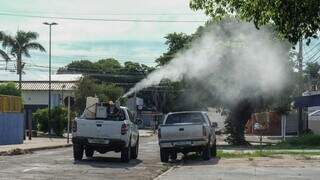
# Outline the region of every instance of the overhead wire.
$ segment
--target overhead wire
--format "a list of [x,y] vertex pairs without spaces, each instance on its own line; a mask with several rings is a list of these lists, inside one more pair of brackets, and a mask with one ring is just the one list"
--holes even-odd
[[106,18],[88,18],[76,17],[72,17],[52,16],[34,15],[26,14],[22,14],[8,13],[0,12],[0,16],[12,16],[16,17],[35,18],[55,19],[65,20],[69,20],[86,21],[94,21],[113,22],[130,22],[149,23],[200,23],[207,22],[204,20],[167,20],[147,19],[126,19]]

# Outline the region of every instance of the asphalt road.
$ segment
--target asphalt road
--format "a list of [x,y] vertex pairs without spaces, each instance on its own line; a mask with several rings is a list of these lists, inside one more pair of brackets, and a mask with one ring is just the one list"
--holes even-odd
[[155,136],[151,137],[145,137],[140,139],[140,146],[138,159],[130,161],[130,163],[122,163],[120,160],[120,153],[114,153],[112,152],[104,154],[95,154],[93,158],[84,160],[79,162],[74,162],[72,152],[72,148],[63,148],[51,150],[46,150],[34,152],[33,154],[29,154],[13,156],[0,156],[0,179],[9,180],[39,180],[71,179],[84,180],[115,179],[128,179],[132,180],[139,179],[152,179],[162,173],[162,171],[166,169],[164,165],[160,162],[158,144]]
[[159,180],[227,180],[296,180],[316,180],[320,179],[320,159],[318,158],[312,159],[300,157],[286,156],[285,157],[261,158],[256,158],[250,159],[246,158],[224,159],[214,158],[209,161],[203,161],[199,158],[185,161],[179,164],[156,179]]

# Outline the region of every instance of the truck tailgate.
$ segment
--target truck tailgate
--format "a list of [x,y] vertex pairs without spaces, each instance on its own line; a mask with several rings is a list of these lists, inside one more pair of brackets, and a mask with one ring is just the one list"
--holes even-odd
[[201,124],[176,124],[174,125],[163,125],[159,128],[161,128],[161,141],[168,141],[185,140],[198,139],[203,138],[203,125]]
[[77,130],[76,135],[84,137],[101,138],[116,139],[120,139],[121,137],[121,132],[120,134],[122,124],[125,122],[121,121],[113,121],[99,120],[81,119],[77,119]]

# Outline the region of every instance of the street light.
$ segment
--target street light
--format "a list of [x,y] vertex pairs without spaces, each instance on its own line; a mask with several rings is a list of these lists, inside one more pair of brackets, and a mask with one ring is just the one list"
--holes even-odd
[[42,24],[50,26],[49,27],[49,89],[48,93],[49,91],[48,104],[48,132],[50,136],[51,132],[51,128],[50,124],[51,118],[51,28],[53,25],[57,25],[59,24],[54,22],[48,23],[49,22],[45,22]]

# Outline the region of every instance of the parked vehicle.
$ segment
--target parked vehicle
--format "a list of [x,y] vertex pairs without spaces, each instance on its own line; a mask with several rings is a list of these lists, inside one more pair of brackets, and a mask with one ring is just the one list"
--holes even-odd
[[121,160],[124,162],[128,162],[132,159],[136,159],[138,157],[139,143],[139,136],[138,125],[140,121],[135,119],[132,113],[125,107],[121,107],[117,110],[117,114],[116,116],[109,112],[105,112],[107,110],[100,106],[96,107],[97,111],[96,117],[92,118],[86,118],[83,114],[83,116],[74,120],[73,129],[73,136],[72,140],[73,144],[73,154],[75,160],[82,160],[84,152],[87,157],[92,157],[95,151],[103,154],[110,151],[121,152]]
[[169,157],[174,161],[177,157],[177,153],[182,153],[186,154],[189,152],[201,152],[204,160],[209,160],[211,156],[215,157],[217,152],[215,131],[216,123],[212,123],[209,118],[206,112],[196,111],[187,111],[183,112],[175,112],[167,114],[163,122],[160,126],[158,130],[158,135],[160,150],[160,157],[162,162],[168,162]]
[[308,128],[312,130],[312,132],[314,132],[316,134],[320,134],[320,110],[317,110],[313,112],[308,114]]

